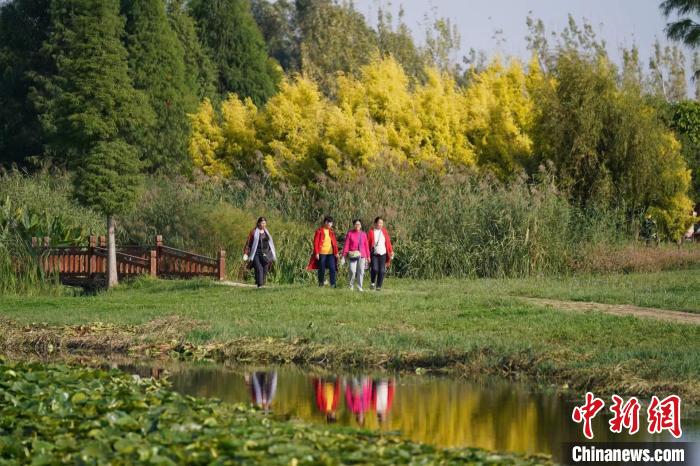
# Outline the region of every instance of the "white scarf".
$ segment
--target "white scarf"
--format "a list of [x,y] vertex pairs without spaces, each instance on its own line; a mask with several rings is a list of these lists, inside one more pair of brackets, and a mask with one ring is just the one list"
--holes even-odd
[[[249,256],[249,260],[253,260],[255,256],[259,241],[260,241],[260,229],[255,227],[254,237]],[[264,229],[265,232],[269,240],[269,244],[272,255],[272,260],[273,262],[277,260],[275,246],[272,237],[267,229]]]

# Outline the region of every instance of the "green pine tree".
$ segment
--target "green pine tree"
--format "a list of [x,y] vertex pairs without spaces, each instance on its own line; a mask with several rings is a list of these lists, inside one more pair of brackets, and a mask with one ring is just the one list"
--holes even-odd
[[42,45],[48,37],[50,0],[15,0],[0,6],[0,103],[0,163],[23,163],[27,157],[40,155],[43,151],[43,133],[37,113],[30,98],[31,90],[35,84],[34,76],[52,73],[53,64],[41,51]]
[[259,106],[265,103],[267,99],[275,93],[277,84],[281,78],[281,74],[276,63],[268,57],[264,40],[252,15],[249,2],[245,0],[193,0],[190,5],[192,14],[197,22],[199,35],[202,41],[208,48],[218,71],[218,92],[223,97],[232,92],[242,98],[249,97]]
[[186,70],[184,59],[185,53],[176,33],[172,30],[163,0],[122,0],[122,11],[126,19],[126,44],[128,52],[129,71],[135,88],[143,91],[148,97],[148,102],[155,112],[156,118],[153,126],[147,129],[142,142],[145,163],[152,170],[176,171],[186,159],[186,142],[189,130],[188,112],[194,111],[198,102],[197,95],[187,85],[185,74]]
[[197,96],[198,101],[208,98],[213,99],[216,93],[216,70],[211,58],[203,46],[197,34],[195,22],[186,9],[184,0],[173,0],[168,3],[168,13],[171,25],[184,49],[185,82],[189,92]]
[[115,216],[125,213],[134,204],[139,181],[140,151],[135,143],[142,138],[142,128],[153,125],[153,114],[143,94],[134,89],[128,71],[127,52],[121,40],[124,33],[124,20],[119,14],[119,0],[53,0],[51,6],[51,32],[45,49],[55,61],[56,74],[42,80],[42,90],[36,101],[42,110],[41,118],[49,137],[49,150],[53,153],[65,157],[69,165],[76,169],[75,183],[76,195],[80,201],[101,211],[107,218],[109,235],[108,274],[108,286],[116,284],[116,250],[114,242]]

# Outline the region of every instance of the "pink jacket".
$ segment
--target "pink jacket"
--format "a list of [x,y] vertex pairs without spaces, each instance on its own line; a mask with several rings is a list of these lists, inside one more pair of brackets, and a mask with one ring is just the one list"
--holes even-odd
[[370,255],[369,248],[369,243],[367,235],[364,231],[359,231],[351,230],[346,234],[342,255],[346,257],[349,251],[360,251],[362,258],[369,259]]
[[360,380],[356,380],[347,383],[345,388],[346,406],[354,414],[364,413],[370,410],[372,398],[372,388],[371,379],[365,378]]

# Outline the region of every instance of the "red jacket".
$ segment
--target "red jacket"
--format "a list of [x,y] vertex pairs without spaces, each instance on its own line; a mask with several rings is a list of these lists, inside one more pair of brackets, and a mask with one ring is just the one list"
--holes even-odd
[[[383,227],[382,230],[383,235],[384,235],[387,253],[386,265],[388,266],[391,261],[391,257],[393,254],[393,248],[390,237],[386,228]],[[374,246],[375,242],[374,235],[374,228],[370,228],[368,235],[370,252]]]
[[[315,378],[313,382],[317,407],[321,413],[327,414],[330,412],[335,412],[337,410],[340,396],[340,379],[333,381]],[[324,385],[333,383],[333,399],[327,400],[324,389]],[[330,401],[330,411],[328,405]]]
[[[314,237],[313,244],[313,251],[308,265],[307,266],[307,270],[317,270],[319,267],[318,260],[316,259],[316,255],[319,254],[324,240],[324,229],[325,228],[321,227],[316,230]],[[338,255],[338,247],[335,233],[333,229],[329,230],[330,237],[333,253],[333,255]],[[337,268],[337,261],[336,266]]]

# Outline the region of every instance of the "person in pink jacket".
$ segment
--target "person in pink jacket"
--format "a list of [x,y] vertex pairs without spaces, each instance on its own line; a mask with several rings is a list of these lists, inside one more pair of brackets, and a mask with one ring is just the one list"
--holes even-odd
[[355,219],[353,222],[353,228],[346,234],[342,256],[342,261],[348,261],[349,269],[348,277],[350,290],[354,290],[354,285],[356,282],[358,291],[363,291],[363,280],[365,267],[370,256],[369,247],[369,243],[367,235],[362,229],[362,223],[360,219]]
[[353,414],[360,425],[364,427],[365,413],[371,409],[372,393],[372,380],[368,377],[364,377],[356,378],[354,377],[346,383],[345,390],[346,405],[348,410]]

